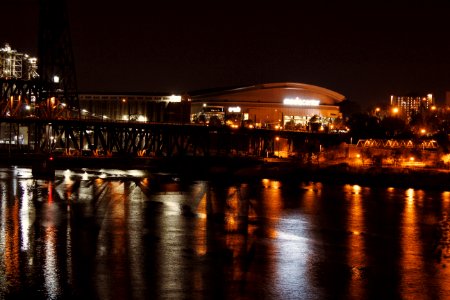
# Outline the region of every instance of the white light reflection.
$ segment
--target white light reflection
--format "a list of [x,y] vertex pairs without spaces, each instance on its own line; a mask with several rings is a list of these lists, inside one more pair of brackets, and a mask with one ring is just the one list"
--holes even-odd
[[89,178],[88,173],[85,171],[82,176],[82,180],[88,180]]
[[134,177],[141,177],[145,176],[145,172],[141,170],[129,170],[128,169],[127,174]]
[[43,269],[44,273],[45,286],[49,299],[57,299],[58,297],[59,286],[58,281],[57,267],[56,246],[56,228],[53,226],[48,226],[45,230],[45,257]]
[[285,232],[277,232],[277,238],[282,240],[291,241],[297,241],[308,240],[305,238],[303,238],[297,235]]
[[143,257],[146,255],[143,244],[144,239],[142,237],[145,226],[145,220],[143,211],[145,210],[143,201],[140,200],[144,198],[143,191],[139,189],[140,194],[125,199],[125,206],[129,209],[125,209],[126,216],[125,220],[128,228],[128,248],[130,269],[133,270],[130,275],[131,279],[130,281],[136,294],[132,295],[136,299],[145,299],[144,291],[140,287],[145,286],[144,273],[144,268],[142,262]]
[[65,180],[70,180],[70,176],[72,175],[72,172],[68,169],[63,172]]
[[29,240],[30,218],[30,198],[28,192],[27,186],[27,182],[21,180],[20,185],[20,186],[23,192],[20,205],[20,217],[21,239],[21,251],[27,251],[29,247]]
[[66,247],[66,253],[67,271],[68,281],[71,285],[73,281],[72,266],[72,238],[71,240],[72,235],[70,215],[70,212],[68,212],[67,216],[67,220],[66,239],[67,240]]
[[184,239],[185,239],[183,218],[180,212],[180,205],[183,201],[183,195],[179,194],[171,194],[169,195],[163,195],[164,211],[159,217],[158,224],[160,224],[161,236],[160,244],[162,249],[171,249],[168,251],[162,251],[159,253],[161,260],[160,268],[161,288],[164,290],[183,290],[183,280],[180,280],[180,274],[184,273],[183,256],[184,255],[183,248],[178,245],[184,245]]
[[180,204],[181,203],[177,202],[168,201],[164,203],[168,208],[168,210],[164,213],[168,216],[179,216],[181,213],[181,209]]
[[[275,242],[277,250],[275,259],[277,268],[277,276],[276,280],[278,286],[277,289],[280,294],[294,296],[295,299],[298,292],[296,289],[299,286],[309,286],[307,271],[308,269],[308,262],[311,254],[310,243],[308,239],[296,234],[304,231],[304,222],[300,219],[281,219],[276,226],[277,229],[275,234],[272,235],[276,236],[276,242]],[[295,233],[289,231],[295,230]]]
[[12,189],[14,196],[17,195],[17,186],[18,182],[17,175],[17,170],[15,167],[13,171],[13,176],[11,182],[12,180]]
[[6,221],[7,202],[6,200],[8,199],[7,195],[7,191],[5,182],[0,182],[1,199],[0,230],[0,282],[2,287],[3,285],[3,279],[6,278],[5,261],[5,255],[6,227],[7,223],[6,225],[7,219]]
[[301,213],[286,214],[283,208],[284,199],[282,189],[279,188],[279,182],[275,181],[263,181],[263,204],[265,208],[264,217],[270,220],[268,226],[267,236],[272,239],[273,254],[272,258],[274,263],[275,271],[272,280],[277,283],[272,287],[274,295],[283,298],[297,299],[300,295],[299,286],[308,287],[310,278],[308,274],[309,261],[312,254],[310,241],[305,237],[307,229],[307,222],[304,215]]

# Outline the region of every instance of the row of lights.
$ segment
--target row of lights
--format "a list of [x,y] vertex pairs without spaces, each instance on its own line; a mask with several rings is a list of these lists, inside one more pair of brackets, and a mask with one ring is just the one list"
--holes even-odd
[[[391,108],[391,113],[394,115],[398,114],[400,111],[399,107],[396,106]],[[381,108],[380,107],[376,107],[375,110],[376,114],[377,113],[381,112]],[[435,110],[438,108],[434,105],[430,107],[430,110],[434,111]]]
[[[409,156],[409,161],[412,162],[416,161],[415,160],[415,157],[411,156],[410,158]],[[356,158],[362,158],[361,154],[357,153],[359,154],[356,154]]]

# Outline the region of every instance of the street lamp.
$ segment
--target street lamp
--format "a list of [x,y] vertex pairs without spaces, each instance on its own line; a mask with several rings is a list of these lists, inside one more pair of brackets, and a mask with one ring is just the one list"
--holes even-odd
[[378,116],[379,116],[381,109],[380,107],[376,107],[375,110],[375,115]]
[[[130,120],[130,105],[126,98],[122,98],[122,103],[127,105],[128,115],[128,123]],[[125,119],[123,116],[122,119],[126,120],[126,116]]]
[[392,113],[395,115],[397,115],[399,112],[399,108],[397,107],[393,107],[392,109]]
[[279,136],[276,136],[275,138],[277,149],[277,154],[275,154],[279,157],[280,156],[279,153],[279,140],[280,140]]

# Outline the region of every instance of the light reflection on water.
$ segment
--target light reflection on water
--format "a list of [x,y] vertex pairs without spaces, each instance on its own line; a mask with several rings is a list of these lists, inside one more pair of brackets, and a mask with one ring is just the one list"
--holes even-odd
[[98,170],[60,170],[53,181],[32,178],[30,169],[0,169],[0,298],[30,296],[36,299],[83,298],[113,299],[184,298],[229,298],[308,299],[339,298],[354,299],[369,298],[416,298],[426,294],[433,298],[450,297],[448,262],[450,258],[450,193],[397,188],[375,189],[355,185],[329,186],[318,183],[289,184],[267,179],[257,182],[227,184],[203,181],[187,182],[167,174],[151,174],[142,171]]
[[358,185],[344,185],[345,198],[349,206],[347,221],[347,226],[349,235],[348,240],[348,253],[347,262],[350,268],[351,273],[349,287],[349,294],[351,298],[367,298],[364,288],[364,280],[367,270],[367,261],[365,245],[365,235],[367,232],[365,225],[365,215],[363,199],[364,193],[364,189]]

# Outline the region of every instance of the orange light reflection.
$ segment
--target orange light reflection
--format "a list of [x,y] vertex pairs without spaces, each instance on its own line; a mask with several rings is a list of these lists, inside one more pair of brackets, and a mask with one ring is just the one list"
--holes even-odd
[[423,254],[419,229],[418,213],[417,208],[423,200],[423,191],[416,191],[410,188],[405,193],[405,203],[401,227],[402,233],[400,234],[401,240],[401,245],[402,253],[400,265],[402,269],[400,273],[401,275],[401,280],[400,289],[402,294],[407,295],[420,295],[425,292],[422,289],[421,283],[426,279],[422,276],[427,273],[424,269]]
[[364,233],[365,231],[365,218],[362,195],[363,189],[358,185],[344,185],[344,191],[346,196],[346,200],[349,201],[348,219],[347,226],[347,231],[351,233],[348,239],[348,262],[351,272],[352,279],[349,283],[349,293],[352,298],[366,298],[364,294],[365,290],[364,285],[364,275],[363,273],[367,264],[367,259],[365,251]]

